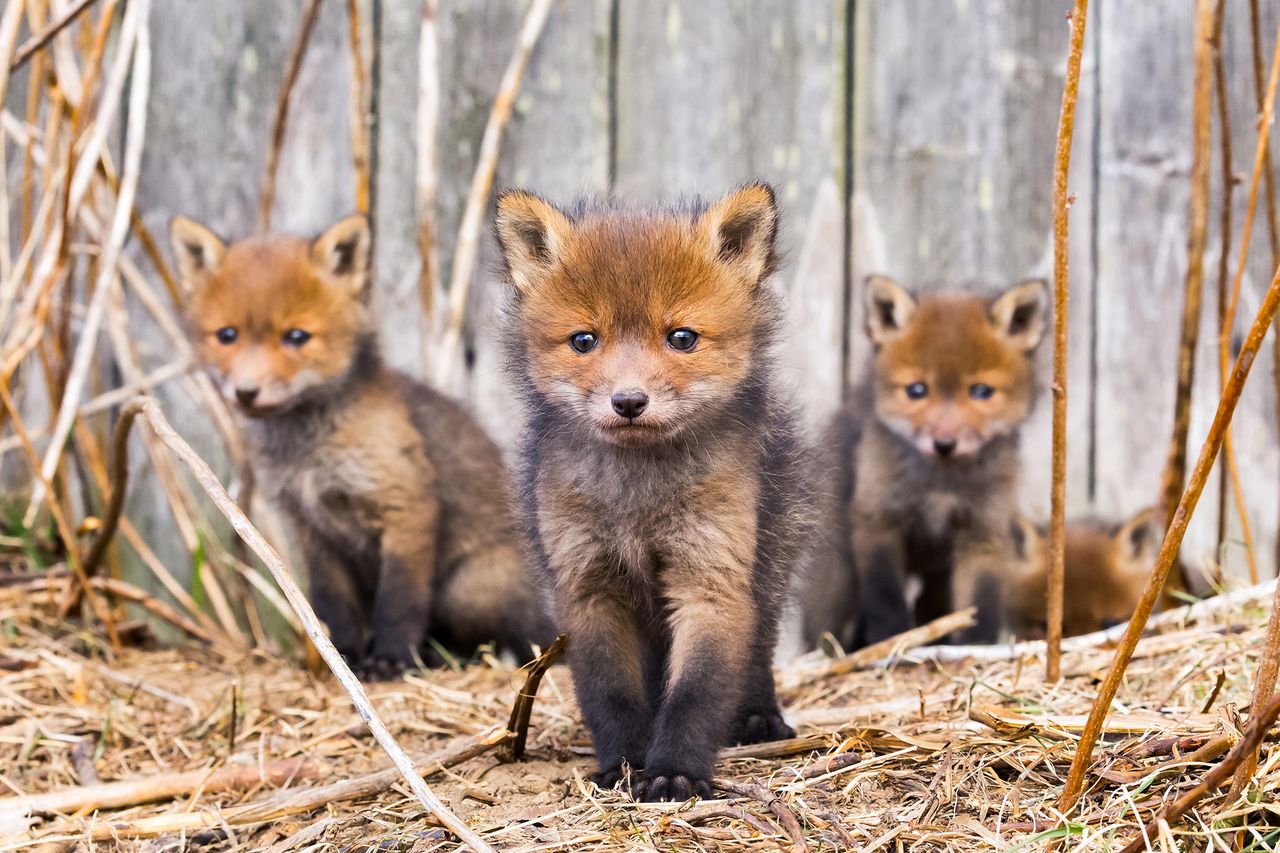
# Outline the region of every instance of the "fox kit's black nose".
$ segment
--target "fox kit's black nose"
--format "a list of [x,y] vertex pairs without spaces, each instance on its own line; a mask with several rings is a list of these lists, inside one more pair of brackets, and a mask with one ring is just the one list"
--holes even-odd
[[615,392],[611,397],[611,403],[614,410],[618,415],[630,419],[638,417],[645,409],[649,400],[648,395],[641,391]]
[[238,401],[245,406],[249,406],[253,404],[259,393],[259,389],[255,388],[248,389],[242,388],[237,388],[235,393]]
[[957,445],[957,440],[950,438],[945,439],[934,439],[934,447],[937,454],[941,457],[948,457],[952,455],[955,450]]

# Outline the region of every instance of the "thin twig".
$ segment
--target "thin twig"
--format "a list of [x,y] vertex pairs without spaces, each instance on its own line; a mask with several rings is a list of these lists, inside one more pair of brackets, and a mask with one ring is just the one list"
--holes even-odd
[[[1229,334],[1230,328],[1226,321],[1227,316],[1229,263],[1232,234],[1232,200],[1235,181],[1232,167],[1231,130],[1223,45],[1223,32],[1226,0],[1218,0],[1215,12],[1214,47],[1214,75],[1220,144],[1221,196],[1220,244],[1218,261],[1217,316],[1220,349],[1222,353],[1222,339]],[[1223,556],[1228,527],[1228,501],[1229,476],[1225,448],[1223,456],[1219,461],[1218,512],[1215,552],[1219,566],[1223,563]],[[1218,390],[1220,395],[1226,379],[1227,355],[1222,354]]]
[[[18,49],[13,60],[9,65],[10,74],[19,69],[38,51],[44,47],[59,33],[69,25],[86,9],[97,0],[78,0],[58,19],[51,22],[29,38]],[[20,5],[17,0],[10,4],[14,6]]]
[[[1274,111],[1277,83],[1280,79],[1280,27],[1277,31],[1277,48],[1273,55],[1267,91],[1259,123],[1259,134],[1255,154],[1236,270],[1230,294],[1221,323],[1219,339],[1219,360],[1221,377],[1225,380],[1229,358],[1230,332],[1238,306],[1249,249],[1253,223],[1257,205],[1262,172],[1266,164],[1271,121]],[[1237,503],[1240,508],[1242,529],[1247,547],[1251,582],[1257,582],[1258,570],[1252,544],[1247,515],[1239,488],[1239,478],[1236,472]],[[1236,470],[1230,430],[1226,437],[1227,463],[1232,472]]]
[[1046,602],[1048,651],[1046,677],[1051,683],[1061,677],[1061,650],[1064,592],[1066,470],[1068,316],[1069,273],[1068,266],[1068,212],[1071,201],[1068,192],[1068,178],[1088,6],[1088,0],[1076,0],[1070,19],[1070,45],[1059,122],[1054,171],[1053,205],[1054,209],[1054,315],[1051,512],[1049,546],[1050,556]]
[[293,782],[322,780],[332,775],[335,768],[319,759],[305,756],[274,761],[261,765],[228,765],[218,769],[208,768],[127,779],[93,785],[61,789],[39,794],[0,798],[0,817],[7,815],[29,816],[73,813],[88,810],[112,809],[168,800],[198,791],[204,796],[229,791],[248,791],[263,785],[279,786]]
[[500,151],[502,134],[511,117],[526,66],[547,19],[551,6],[551,0],[533,0],[525,19],[515,49],[504,74],[485,129],[474,174],[456,241],[449,287],[449,313],[441,344],[436,353],[436,384],[442,388],[447,387],[451,376],[453,355],[460,345],[468,297],[478,252],[481,231]]
[[1127,666],[1178,555],[1185,533],[1215,460],[1221,448],[1226,427],[1230,422],[1259,349],[1280,304],[1280,269],[1277,269],[1247,336],[1216,411],[1208,435],[1174,514],[1146,585],[1117,648],[1112,664],[1107,670],[1091,709],[1088,724],[1082,734],[1059,804],[1061,810],[1066,813],[1075,805],[1082,791],[1085,773],[1101,730],[1102,723],[1111,705]]
[[717,778],[712,783],[715,788],[738,797],[753,799],[765,805],[775,816],[797,850],[807,851],[809,848],[798,819],[777,794],[764,785],[738,782]]
[[[87,380],[110,291],[114,285],[116,264],[129,230],[130,213],[137,188],[145,135],[150,74],[150,55],[147,17],[150,0],[138,0],[128,5],[120,38],[122,52],[127,55],[132,40],[133,68],[129,108],[124,175],[113,215],[109,237],[98,261],[98,275],[93,296],[84,321],[52,435],[41,469],[45,480],[51,480],[56,470]],[[86,187],[94,169],[103,134],[94,132],[74,176],[71,190],[73,208],[77,202],[74,196],[82,176]],[[23,520],[25,526],[32,525],[46,490],[37,482]],[[105,88],[117,102],[123,82],[123,69],[128,63],[118,61]],[[86,171],[84,156],[94,158]],[[51,247],[56,256],[56,243]]]
[[1252,715],[1243,737],[1231,750],[1223,760],[1208,771],[1197,785],[1173,802],[1163,807],[1124,849],[1121,853],[1136,853],[1149,847],[1149,839],[1153,838],[1158,826],[1162,823],[1170,824],[1177,820],[1205,796],[1224,782],[1248,756],[1254,753],[1280,714],[1280,693],[1270,697],[1261,714]]
[[1196,350],[1199,332],[1203,284],[1203,258],[1206,242],[1211,151],[1210,145],[1213,75],[1214,0],[1197,0],[1195,39],[1195,90],[1193,108],[1193,138],[1184,305],[1178,356],[1173,428],[1161,486],[1160,504],[1167,525],[1176,508],[1186,480],[1187,444],[1190,421]]
[[930,622],[877,642],[835,659],[823,661],[813,666],[804,667],[794,666],[788,668],[783,675],[783,684],[788,689],[794,689],[824,678],[841,675],[872,666],[938,640],[949,635],[974,625],[976,621],[976,608],[971,607],[935,619]]
[[444,805],[424,782],[405,753],[377,714],[364,689],[328,637],[310,605],[278,554],[243,513],[206,463],[173,429],[154,400],[140,397],[139,409],[156,435],[189,469],[205,492],[271,573],[302,623],[307,635],[351,699],[357,711],[423,806],[477,853],[491,853],[492,848]]
[[271,226],[271,214],[274,205],[276,178],[281,150],[283,144],[291,96],[296,83],[305,53],[318,16],[321,0],[310,0],[304,13],[300,32],[289,56],[284,77],[279,90],[266,161],[266,170],[260,197],[258,222],[260,231],[268,231]]
[[421,354],[423,375],[430,375],[437,327],[436,306],[436,290],[440,284],[437,202],[439,179],[438,148],[438,129],[441,99],[438,43],[436,29],[438,0],[423,0],[419,40],[417,107],[416,210],[420,269],[418,285],[421,308]]
[[507,728],[513,735],[507,755],[508,759],[514,761],[522,758],[525,750],[532,709],[541,680],[549,669],[562,656],[567,644],[567,635],[561,633],[539,656],[526,667],[526,678],[523,686],[517,695],[508,723]]
[[365,60],[361,30],[360,0],[347,0],[347,9],[351,70],[350,97],[350,113],[353,167],[355,179],[355,196],[356,210],[366,215],[370,213],[371,186],[369,133],[368,70]]

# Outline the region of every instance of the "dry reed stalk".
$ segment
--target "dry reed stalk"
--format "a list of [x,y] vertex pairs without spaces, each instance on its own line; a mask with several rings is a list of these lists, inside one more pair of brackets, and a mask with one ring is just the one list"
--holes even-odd
[[[103,602],[91,589],[77,553],[77,541],[72,528],[58,501],[50,501],[50,507],[55,526],[67,549],[67,561],[85,594],[95,615],[104,626],[113,649],[120,647],[114,616],[109,605]],[[49,482],[40,474],[39,457],[27,434],[23,420],[12,397],[6,380],[0,380],[0,408],[8,412],[9,419],[27,457],[37,485],[42,482],[47,489]]]
[[[1280,78],[1280,28],[1277,32],[1277,49],[1273,54],[1269,78],[1258,126],[1258,136],[1241,239],[1241,245],[1231,289],[1220,323],[1218,347],[1219,355],[1220,381],[1225,383],[1229,360],[1230,335],[1239,301],[1250,244],[1253,223],[1258,201],[1261,176],[1266,164],[1270,131],[1278,82]],[[1232,475],[1248,555],[1251,582],[1256,583],[1258,579],[1258,570],[1233,451],[1229,429],[1225,444],[1227,465]]]
[[1121,679],[1178,555],[1186,530],[1223,442],[1225,430],[1231,419],[1258,351],[1280,304],[1280,269],[1277,269],[1247,336],[1215,413],[1209,432],[1175,512],[1142,595],[1128,624],[1091,708],[1089,723],[1082,735],[1060,801],[1060,808],[1065,814],[1074,806],[1082,792],[1084,777],[1104,719],[1118,688]]
[[438,147],[438,129],[441,99],[438,42],[436,28],[439,0],[422,0],[422,15],[419,38],[416,132],[416,209],[418,246],[421,264],[418,285],[421,309],[420,346],[423,375],[430,375],[437,326],[436,305],[436,291],[440,284],[440,263],[437,239],[438,229],[437,201],[439,180]]
[[[1232,230],[1232,198],[1235,181],[1232,166],[1231,135],[1229,107],[1222,35],[1224,23],[1225,0],[1219,0],[1215,11],[1214,56],[1215,91],[1218,116],[1222,184],[1217,296],[1217,320],[1220,336],[1229,334],[1229,326],[1226,322],[1227,313],[1229,264]],[[1229,474],[1225,449],[1223,456],[1219,461],[1218,512],[1215,551],[1219,567],[1224,563],[1223,557],[1228,525],[1228,501]],[[1225,381],[1225,370],[1221,370],[1219,377],[1219,396]]]
[[[289,815],[305,813],[326,807],[333,803],[373,796],[391,787],[401,778],[401,770],[392,768],[322,786],[283,791],[257,801],[219,808],[215,811],[188,811],[131,819],[123,818],[113,821],[103,821],[89,828],[87,834],[95,840],[148,837],[225,826],[235,826],[274,821]],[[499,727],[481,734],[456,741],[443,749],[419,758],[416,762],[424,776],[433,775],[500,747],[508,741],[510,733]],[[492,849],[458,819],[453,817],[475,841],[466,841],[473,850],[488,851]],[[426,788],[425,781],[414,772],[413,777],[421,788]],[[431,812],[439,819],[439,812]]]
[[435,379],[438,387],[447,389],[451,375],[453,355],[460,346],[468,296],[478,255],[481,231],[500,152],[502,134],[511,117],[525,69],[547,19],[551,6],[551,0],[533,0],[525,18],[515,49],[504,74],[484,131],[474,174],[456,241],[449,286],[449,312],[440,345],[436,352]]
[[783,683],[787,689],[794,689],[824,678],[848,673],[875,665],[890,658],[898,657],[906,652],[934,642],[955,632],[973,626],[976,622],[976,608],[971,607],[935,619],[930,622],[864,647],[848,654],[807,667],[791,666],[783,673]]
[[321,0],[310,0],[304,12],[300,31],[288,59],[284,76],[279,90],[266,161],[266,170],[259,202],[258,226],[260,231],[269,231],[275,196],[276,177],[281,150],[283,144],[291,96],[297,80],[305,53],[318,16]]
[[206,463],[173,429],[153,399],[138,398],[135,404],[156,435],[191,472],[236,532],[267,567],[302,623],[307,635],[342,686],[375,739],[392,760],[396,770],[426,809],[465,843],[478,853],[492,853],[492,849],[446,807],[423,781],[408,757],[377,714],[363,687],[329,639],[311,607],[278,554],[247,518]]
[[1061,650],[1064,592],[1064,556],[1065,550],[1067,373],[1069,273],[1068,266],[1068,212],[1071,201],[1068,192],[1069,168],[1089,0],[1076,0],[1069,20],[1070,42],[1058,130],[1054,170],[1053,205],[1054,261],[1053,265],[1054,313],[1051,510],[1049,543],[1050,563],[1047,581],[1047,633],[1048,651],[1046,679],[1057,682],[1061,675]]
[[370,152],[369,73],[365,58],[361,31],[360,0],[347,0],[348,29],[351,63],[350,104],[351,139],[355,188],[355,203],[357,211],[366,215],[370,214],[371,193]]
[[1250,715],[1249,723],[1244,735],[1223,760],[1208,771],[1197,785],[1182,795],[1175,801],[1164,806],[1124,849],[1121,853],[1134,853],[1146,849],[1158,826],[1162,823],[1168,824],[1177,820],[1206,795],[1224,782],[1248,756],[1256,754],[1257,749],[1280,714],[1280,694],[1269,697],[1260,713]]
[[522,758],[524,754],[533,705],[542,679],[563,653],[567,644],[567,635],[561,633],[538,657],[526,667],[526,678],[524,684],[518,694],[508,721],[507,730],[513,734],[507,754],[508,760],[514,761]]
[[[45,46],[64,29],[69,25],[86,9],[97,0],[77,0],[74,4],[64,12],[62,16],[46,25],[38,32],[26,40],[18,50],[13,60],[8,66],[9,73],[15,71],[24,65],[34,54]],[[9,4],[13,6],[19,5],[18,0]]]
[[737,782],[718,778],[713,781],[713,787],[737,797],[753,799],[765,805],[778,820],[791,842],[794,850],[805,851],[810,849],[798,819],[777,794],[764,785]]
[[[126,66],[133,65],[125,156],[124,175],[112,219],[110,234],[98,263],[99,271],[92,300],[87,311],[48,449],[41,468],[44,481],[51,480],[56,470],[80,400],[92,361],[97,338],[105,314],[107,298],[114,282],[116,264],[129,230],[130,212],[136,193],[145,136],[148,90],[150,79],[150,54],[147,16],[150,0],[128,4],[120,37],[120,52],[104,92],[101,115],[107,111],[107,97],[118,103]],[[102,125],[95,124],[95,130],[81,155],[70,189],[72,208],[78,206],[77,185],[81,198],[93,173],[105,134]],[[30,527],[45,496],[44,487],[38,481],[23,519],[24,526]],[[51,240],[55,261],[58,244]],[[131,55],[132,63],[125,62]]]
[[7,815],[28,816],[62,814],[127,807],[152,802],[168,800],[198,792],[202,796],[231,791],[250,791],[262,785],[278,787],[296,782],[323,780],[335,772],[329,763],[317,758],[302,756],[251,765],[227,765],[216,769],[210,768],[168,773],[63,789],[35,795],[23,795],[0,798],[0,825]]
[[1176,508],[1185,483],[1196,347],[1198,342],[1203,286],[1203,259],[1207,236],[1207,222],[1211,152],[1210,133],[1214,71],[1213,62],[1214,0],[1197,0],[1195,39],[1195,88],[1193,106],[1193,138],[1187,249],[1187,268],[1175,394],[1174,421],[1161,487],[1160,503],[1167,526]]
[[[4,104],[9,78],[9,58],[12,54],[23,16],[23,5],[19,2],[10,2],[0,17],[0,104]],[[0,156],[0,278],[8,278],[11,269],[9,224],[10,220],[10,206],[6,168],[7,156]],[[4,146],[0,146],[1,154]]]

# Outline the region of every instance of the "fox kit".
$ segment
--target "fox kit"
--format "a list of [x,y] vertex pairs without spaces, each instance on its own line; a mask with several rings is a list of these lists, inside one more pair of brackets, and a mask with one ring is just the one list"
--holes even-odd
[[258,235],[228,246],[208,228],[181,216],[172,223],[171,238],[190,297],[187,318],[196,351],[222,394],[243,417],[257,483],[293,523],[309,571],[311,601],[339,650],[369,677],[389,677],[410,664],[428,634],[464,654],[491,640],[527,656],[531,639],[546,640],[542,611],[521,563],[518,528],[508,508],[509,486],[498,448],[457,404],[381,364],[368,305],[370,233],[366,219],[355,215],[336,224],[314,241],[276,234]]
[[648,800],[708,797],[716,749],[729,742],[755,742],[791,736],[775,697],[771,663],[777,635],[777,616],[798,547],[803,501],[797,476],[802,460],[794,417],[775,389],[770,351],[782,311],[767,280],[775,264],[776,206],[769,187],[749,184],[709,207],[641,212],[604,205],[567,214],[528,192],[508,192],[499,199],[496,224],[513,290],[507,330],[514,380],[526,397],[530,418],[525,434],[520,496],[537,562],[553,595],[556,619],[570,635],[569,659],[578,700],[593,737],[601,785],[612,786],[632,767],[631,793]]
[[[1067,524],[1065,541],[1063,633],[1067,636],[1089,633],[1127,622],[1133,614],[1164,538],[1164,529],[1156,509],[1148,509],[1116,525],[1089,519]],[[1018,639],[1043,639],[1046,631],[1046,584],[1049,556],[1046,532],[1019,515],[1013,529],[1017,559],[1011,579],[1007,603],[1008,625]],[[1176,603],[1175,592],[1181,588],[1180,572],[1174,572],[1159,605],[1170,606]]]
[[[811,641],[820,631],[845,631],[857,612],[859,642],[872,643],[961,607],[977,606],[977,626],[959,639],[994,643],[1002,623],[1001,578],[1010,561],[1018,475],[1018,428],[1031,411],[1036,389],[1033,356],[1046,324],[1046,289],[1043,281],[1025,281],[992,300],[973,295],[943,293],[916,299],[892,280],[872,276],[866,283],[867,329],[876,352],[868,377],[837,420],[832,441],[842,459],[834,475],[850,483],[837,515],[847,559],[828,553],[819,561],[806,598],[822,597],[824,578],[839,578],[846,586],[845,604],[832,600],[807,620],[805,632]],[[910,576],[920,581],[920,593],[911,612],[905,591]],[[856,574],[848,579],[850,558]]]

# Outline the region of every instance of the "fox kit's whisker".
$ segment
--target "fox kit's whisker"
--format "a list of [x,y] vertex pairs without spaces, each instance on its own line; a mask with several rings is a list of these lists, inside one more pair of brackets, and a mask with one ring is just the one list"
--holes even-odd
[[532,550],[554,596],[556,617],[570,633],[569,660],[580,705],[594,739],[600,784],[615,784],[630,767],[632,793],[651,800],[709,796],[713,758],[720,745],[789,736],[775,697],[771,665],[781,601],[798,549],[802,500],[796,423],[774,387],[771,349],[782,315],[770,285],[777,215],[771,189],[752,184],[709,206],[644,212],[606,205],[567,214],[529,193],[509,192],[499,199],[496,224],[512,286],[507,331],[513,380],[528,402],[529,425],[523,442],[520,497]]

